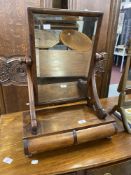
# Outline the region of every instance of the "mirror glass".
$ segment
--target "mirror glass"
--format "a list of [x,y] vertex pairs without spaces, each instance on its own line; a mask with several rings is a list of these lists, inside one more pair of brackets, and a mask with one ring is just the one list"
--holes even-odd
[[77,99],[85,98],[85,93],[82,92],[78,86],[78,81],[81,79],[85,80],[88,76],[92,53],[94,41],[98,20],[98,18],[94,17],[70,16],[60,16],[45,14],[33,14],[34,24],[35,47],[36,67],[37,78],[38,100],[39,103],[45,103],[59,101],[63,101]]

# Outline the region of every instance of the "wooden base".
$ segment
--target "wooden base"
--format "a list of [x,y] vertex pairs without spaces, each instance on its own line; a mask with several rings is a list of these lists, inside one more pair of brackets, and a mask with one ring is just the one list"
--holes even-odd
[[78,105],[60,107],[41,110],[37,110],[36,113],[38,124],[38,130],[36,135],[31,134],[31,130],[30,117],[29,112],[25,112],[23,116],[24,130],[24,138],[23,136],[25,154],[29,156],[29,155],[34,154],[41,152],[53,150],[69,146],[83,143],[112,136],[116,133],[115,121],[112,117],[108,116],[107,115],[106,119],[101,120],[97,118],[95,112],[86,105],[81,104],[81,105],[76,104]]

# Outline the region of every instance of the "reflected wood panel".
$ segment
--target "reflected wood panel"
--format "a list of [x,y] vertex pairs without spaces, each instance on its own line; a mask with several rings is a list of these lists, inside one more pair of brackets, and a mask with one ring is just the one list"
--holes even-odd
[[38,98],[40,103],[44,103],[44,102],[46,103],[52,101],[52,103],[56,101],[57,100],[62,100],[66,99],[70,100],[76,98],[81,98],[83,97],[84,99],[84,93],[82,93],[78,87],[78,83],[76,82],[66,82],[64,83],[59,83],[43,85],[38,85]]
[[88,75],[89,68],[90,64],[91,56],[91,51],[87,52],[79,52],[71,51],[53,50],[38,50],[36,51],[37,69],[37,76],[44,77],[58,77],[77,76],[84,76]]
[[38,48],[50,48],[54,46],[59,43],[59,32],[55,32],[57,31],[53,32],[44,30],[41,30],[35,29],[35,47]]

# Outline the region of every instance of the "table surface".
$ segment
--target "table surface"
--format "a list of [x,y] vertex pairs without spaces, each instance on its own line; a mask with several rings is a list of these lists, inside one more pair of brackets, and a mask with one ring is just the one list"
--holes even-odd
[[[6,115],[2,115],[0,119],[0,131],[1,135],[0,140],[0,174],[7,175],[13,175],[17,174],[22,175],[29,175],[36,175],[59,174],[76,171],[84,169],[88,169],[102,166],[119,162],[120,161],[124,161],[131,158],[131,135],[130,135],[123,131],[122,127],[118,121],[120,130],[119,133],[112,137],[112,139],[106,139],[80,145],[73,147],[69,147],[61,150],[45,153],[38,155],[36,155],[30,158],[25,157],[23,152],[22,135],[22,113],[20,112],[18,113],[14,113]],[[117,103],[117,97],[110,98],[101,100],[102,104],[107,110],[113,106]],[[9,165],[2,162],[5,157],[9,157],[13,159],[13,163]],[[31,164],[31,160],[35,159],[39,160],[39,162],[36,166]]]

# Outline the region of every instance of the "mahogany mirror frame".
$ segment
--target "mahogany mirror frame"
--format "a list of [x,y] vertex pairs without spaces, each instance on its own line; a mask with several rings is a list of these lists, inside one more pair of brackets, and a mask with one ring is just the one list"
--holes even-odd
[[[88,106],[92,107],[92,109],[96,111],[96,116],[101,119],[105,119],[105,118],[108,114],[103,108],[101,104],[98,96],[95,78],[95,73],[100,71],[101,73],[101,65],[100,68],[98,62],[102,60],[103,62],[104,58],[105,58],[103,52],[102,54],[98,54],[96,53],[97,45],[99,39],[100,29],[102,21],[103,14],[104,13],[95,11],[96,12],[90,11],[75,11],[59,9],[51,9],[33,8],[29,7],[28,10],[29,33],[30,39],[30,48],[31,64],[27,64],[27,79],[28,83],[29,99],[30,110],[31,124],[31,129],[33,134],[37,133],[38,124],[36,118],[36,114],[35,110],[36,106],[40,106],[41,105],[38,101],[38,92],[36,72],[36,61],[35,44],[34,23],[33,15],[36,14],[47,14],[54,15],[73,16],[92,17],[97,18],[97,25],[94,38],[93,39],[93,46],[91,58],[87,80],[78,82],[78,86],[80,87],[82,91],[85,91],[85,99],[87,102]],[[62,104],[67,103],[81,101],[77,99],[73,100],[75,101],[71,101],[67,100],[67,102],[59,103],[53,103],[53,105],[58,104]],[[89,91],[91,91],[91,95],[89,95]],[[43,104],[45,105],[49,105],[49,102],[48,104]],[[52,105],[51,101],[50,105]],[[96,69],[97,66],[97,71]]]
[[[35,106],[44,105],[40,103],[39,104],[38,97],[38,88],[37,84],[36,69],[36,61],[35,44],[35,40],[34,27],[34,23],[33,14],[45,14],[56,15],[73,16],[92,17],[96,17],[97,19],[97,27],[95,36],[94,41],[92,53],[92,56],[89,70],[89,74],[87,84],[87,88],[90,82],[92,76],[95,62],[95,58],[96,54],[97,45],[99,37],[101,23],[102,21],[103,13],[99,12],[85,11],[76,11],[56,9],[51,9],[33,8],[29,7],[28,10],[28,17],[29,27],[30,45],[30,52],[31,60],[33,64],[31,64],[31,75],[33,84],[34,92]],[[75,99],[71,102],[78,101],[80,101]],[[69,102],[68,99],[67,102]],[[50,104],[49,102],[48,104]],[[64,101],[63,102],[64,104]],[[65,102],[66,104],[66,101]],[[60,103],[61,105],[61,102]]]

